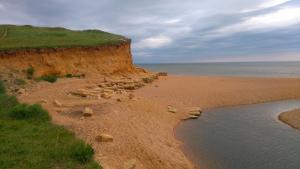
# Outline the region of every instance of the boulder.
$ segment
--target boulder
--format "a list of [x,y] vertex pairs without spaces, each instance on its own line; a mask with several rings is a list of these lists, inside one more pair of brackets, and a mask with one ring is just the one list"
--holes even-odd
[[132,169],[136,168],[137,159],[136,161],[136,159],[132,159],[130,160],[125,162],[123,166],[123,169]]
[[105,134],[101,134],[97,136],[95,137],[97,138],[95,138],[97,142],[113,142],[113,137],[111,135]]
[[199,118],[199,116],[191,115],[189,115],[189,116],[183,119],[184,120],[197,119]]
[[202,112],[202,109],[199,107],[190,107],[189,110],[191,112],[198,112],[196,111],[201,112]]
[[168,111],[172,113],[177,113],[177,109],[171,106],[168,106]]
[[87,97],[87,94],[83,92],[79,91],[73,91],[75,92],[71,92],[71,95],[79,97]]
[[21,95],[26,94],[26,90],[22,88],[18,90],[18,94]]
[[195,115],[190,115],[189,118],[192,119],[198,119],[200,117]]
[[196,116],[200,116],[201,114],[201,112],[199,111],[192,111],[188,113],[191,115]]
[[113,96],[112,95],[111,93],[103,93],[102,92],[101,97],[105,99],[109,99]]
[[89,117],[93,115],[94,113],[92,109],[88,107],[85,107],[85,108],[83,112],[83,116],[85,117]]
[[55,101],[53,102],[55,106],[60,107],[62,107],[63,104],[57,100],[53,100]]
[[40,102],[40,103],[44,104],[42,103],[46,103],[49,102],[45,99],[42,99]]

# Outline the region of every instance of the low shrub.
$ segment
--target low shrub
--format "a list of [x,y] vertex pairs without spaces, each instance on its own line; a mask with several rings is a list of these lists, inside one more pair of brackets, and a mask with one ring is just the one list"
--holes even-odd
[[74,76],[71,74],[66,74],[65,77],[68,78],[72,78]]
[[91,161],[94,155],[94,151],[92,147],[88,144],[83,143],[85,142],[80,142],[76,144],[75,144],[70,151],[71,151],[71,156],[74,160],[78,161],[83,164],[88,162]]
[[28,79],[32,79],[33,76],[35,72],[35,69],[32,67],[31,67],[26,70],[27,76]]
[[38,79],[41,80],[46,81],[51,83],[55,83],[56,82],[58,77],[56,76],[58,75],[45,75],[43,76],[42,76]]
[[65,77],[68,78],[78,78],[85,77],[85,75],[83,74],[79,75],[81,74],[66,74]]
[[12,118],[20,120],[33,119],[39,121],[49,121],[50,119],[50,117],[47,111],[44,110],[41,106],[37,104],[31,105],[23,104],[19,104],[12,108],[10,112],[9,111],[9,116]]
[[4,81],[0,81],[0,94],[5,94],[6,92],[5,86],[3,82]]

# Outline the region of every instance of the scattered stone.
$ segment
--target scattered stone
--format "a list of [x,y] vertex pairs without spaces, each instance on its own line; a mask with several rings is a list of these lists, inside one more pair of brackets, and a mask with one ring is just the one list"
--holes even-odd
[[88,107],[85,107],[85,108],[83,112],[83,116],[85,117],[89,117],[93,115],[94,113],[92,109]]
[[132,169],[136,168],[137,159],[136,161],[136,159],[132,159],[130,160],[125,162],[123,166],[123,169]]
[[198,119],[200,117],[195,115],[190,115],[189,118],[192,119]]
[[18,94],[22,95],[26,93],[26,90],[22,88],[18,90]]
[[72,95],[80,97],[87,97],[87,94],[79,91],[74,91],[76,92],[71,92],[71,96]]
[[189,112],[190,115],[199,116],[201,115],[201,112],[197,111],[193,112]]
[[177,109],[169,105],[168,107],[168,111],[172,113],[177,113]]
[[57,100],[53,100],[55,101],[53,102],[55,106],[62,107],[62,103]]
[[113,141],[113,137],[111,135],[105,134],[101,134],[97,136],[95,137],[97,138],[95,138],[97,142],[112,142]]
[[123,87],[124,89],[129,90],[135,90],[136,89],[135,85],[130,85],[132,84],[128,85],[127,85]]
[[202,109],[199,107],[193,107],[189,108],[190,113],[191,112],[193,112],[197,111],[202,112]]
[[159,76],[168,76],[168,73],[166,72],[160,72],[156,74]]
[[199,118],[199,116],[191,115],[189,115],[189,116],[183,119],[184,120],[197,119]]
[[200,116],[202,112],[202,111],[200,107],[193,107],[189,109],[189,114],[195,116]]
[[39,102],[42,103],[46,103],[49,102],[45,99],[43,99]]
[[102,92],[101,97],[105,99],[110,99],[112,96],[112,94],[108,93],[103,93]]

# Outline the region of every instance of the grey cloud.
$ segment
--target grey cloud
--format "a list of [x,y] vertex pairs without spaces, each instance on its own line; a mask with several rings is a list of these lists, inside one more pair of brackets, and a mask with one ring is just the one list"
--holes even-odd
[[[0,0],[0,4],[3,6],[0,10],[0,23],[5,24],[31,24],[43,26],[62,26],[73,29],[90,29],[94,28],[125,35],[133,39],[133,49],[134,57],[136,62],[156,62],[179,61],[189,62],[227,57],[253,56],[266,54],[299,52],[299,35],[300,31],[298,25],[273,30],[244,32],[238,32],[227,37],[221,37],[214,39],[207,39],[203,37],[211,34],[216,30],[228,26],[240,23],[254,16],[271,13],[285,6],[299,7],[300,3],[296,0],[292,0],[283,4],[264,9],[258,9],[259,5],[268,0],[253,0],[249,1],[233,0],[226,0],[222,1],[216,0],[191,0],[183,2],[182,0],[158,0],[154,1],[144,0],[128,0],[124,1],[118,0],[45,0],[41,1],[33,0]],[[145,44],[143,48],[136,48],[148,38],[158,37],[156,36],[162,36],[170,38],[171,42],[156,48],[148,48]],[[242,13],[242,11],[256,9],[250,12]]]

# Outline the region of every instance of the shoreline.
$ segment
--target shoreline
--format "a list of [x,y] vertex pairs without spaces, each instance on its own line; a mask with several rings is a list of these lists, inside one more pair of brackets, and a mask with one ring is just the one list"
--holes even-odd
[[[159,168],[168,169],[191,169],[196,167],[182,150],[182,142],[176,139],[175,134],[176,126],[179,125],[188,114],[187,109],[191,107],[200,107],[204,109],[219,107],[238,105],[259,103],[273,101],[300,98],[300,78],[282,78],[214,77],[192,76],[177,76],[171,75],[166,77],[160,77],[160,79],[137,90],[132,91],[137,100],[123,100],[119,103],[113,99],[106,100],[80,99],[71,98],[66,94],[73,90],[101,83],[96,79],[63,80],[51,85],[47,84],[40,85],[30,91],[30,95],[20,96],[21,100],[27,102],[38,102],[42,100],[49,100],[42,105],[49,111],[53,118],[53,122],[57,124],[62,125],[74,132],[77,136],[83,139],[92,145],[96,152],[95,159],[102,164],[104,168],[114,169],[123,168],[124,163],[131,161],[135,161],[136,168],[143,169],[155,169]],[[85,106],[92,107],[95,113],[91,118],[81,118],[72,113]],[[100,133],[110,133],[114,138],[113,143],[99,143],[95,141],[95,137]],[[52,102],[55,99],[61,101],[64,106],[60,107],[54,106]],[[172,105],[178,111],[175,113],[170,113],[167,109],[168,105]],[[54,92],[58,89],[62,90],[57,93]]]

